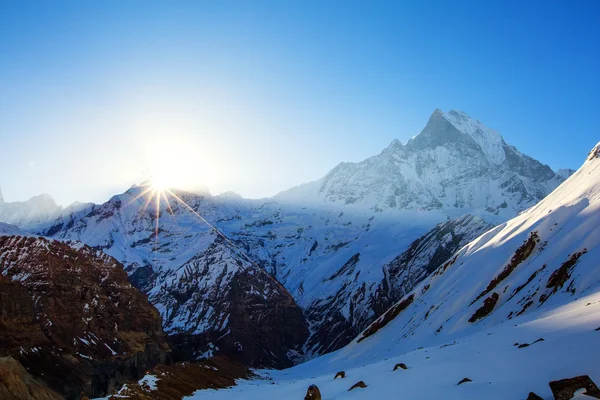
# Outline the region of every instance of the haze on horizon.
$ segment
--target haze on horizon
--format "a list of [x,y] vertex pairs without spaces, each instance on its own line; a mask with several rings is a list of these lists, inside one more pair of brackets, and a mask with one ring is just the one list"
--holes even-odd
[[296,185],[319,178],[341,161],[359,161],[378,153],[395,138],[405,142],[420,131],[435,108],[461,110],[501,133],[509,144],[554,168],[579,168],[587,151],[599,140],[596,117],[600,103],[600,24],[600,4],[593,1],[563,2],[418,2],[401,2],[307,1],[297,2],[255,1],[151,3],[134,0],[126,2],[10,1],[0,2],[0,187],[7,201],[23,200],[40,193],[49,193],[65,206],[76,200],[100,202],[154,175],[175,186],[205,185],[214,194],[231,190],[247,197],[266,197]]

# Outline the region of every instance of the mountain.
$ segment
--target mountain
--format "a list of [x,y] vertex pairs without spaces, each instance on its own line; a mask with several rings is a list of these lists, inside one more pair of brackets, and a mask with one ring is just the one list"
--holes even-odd
[[[67,399],[78,399],[82,392],[95,397],[104,395],[130,379],[140,379],[147,369],[167,360],[169,350],[161,326],[160,316],[144,295],[130,284],[121,264],[112,258],[80,243],[68,244],[43,238],[11,235],[0,237],[0,356],[11,358],[7,364],[13,372],[14,379],[28,385],[30,373]],[[36,384],[36,396],[23,398],[54,398]],[[23,366],[29,374],[19,373]]]
[[394,323],[386,332],[393,330],[396,337],[414,337],[418,341],[427,340],[446,330],[454,334],[476,330],[506,322],[519,316],[567,304],[578,298],[600,291],[600,271],[596,266],[600,252],[600,144],[593,149],[584,165],[548,197],[515,218],[487,232],[460,250],[395,306],[410,303],[393,318],[396,309],[392,308],[365,331],[357,342],[374,334],[388,318]]
[[[189,398],[225,400],[242,397],[249,400],[267,398],[302,398],[310,385],[317,385],[323,398],[350,399],[392,398],[399,397],[426,399],[550,399],[597,398],[583,378],[564,380],[587,375],[593,381],[600,383],[597,361],[600,356],[600,271],[598,264],[600,253],[600,142],[579,170],[541,202],[512,219],[486,232],[461,248],[344,348],[287,370],[265,373],[263,382],[241,382],[234,388],[216,393],[202,391]],[[363,380],[363,387],[348,391],[351,386]],[[335,373],[345,371],[345,379],[334,379]],[[559,394],[559,386],[572,385]]]
[[[357,164],[341,164],[319,182],[308,184],[281,194],[272,199],[248,200],[231,193],[213,197],[206,191],[189,192],[173,190],[156,205],[157,196],[144,185],[136,186],[100,205],[79,203],[66,208],[56,217],[27,230],[56,239],[80,241],[121,261],[132,281],[158,309],[176,354],[186,357],[201,357],[220,351],[256,366],[283,366],[332,351],[347,344],[385,310],[431,272],[436,263],[496,223],[504,222],[546,195],[563,180],[547,167],[507,145],[500,135],[460,112],[444,113],[436,109],[422,133],[404,145],[396,141],[380,154]],[[283,331],[271,331],[249,316],[243,302],[260,300],[268,314],[260,317],[279,322],[284,315],[290,324],[282,324]],[[252,331],[259,350],[243,344],[242,331]],[[234,326],[240,319],[227,318],[234,309],[244,313],[245,325]],[[275,355],[271,361],[258,355],[262,353]],[[274,346],[274,336],[287,338]],[[243,281],[234,292],[231,283]]]
[[381,283],[374,301],[374,307],[378,308],[378,314],[382,314],[413,289],[415,285],[431,274],[440,264],[449,259],[457,251],[472,240],[493,227],[493,225],[478,217],[470,215],[465,216],[439,224],[430,231],[412,243],[407,250],[383,267],[385,277]]
[[17,226],[23,229],[36,230],[39,226],[57,218],[61,215],[62,208],[56,204],[50,195],[44,194],[34,197],[24,202],[5,202],[0,190],[0,221],[9,224]]
[[285,191],[275,196],[278,200],[300,204],[336,204],[351,205],[377,211],[393,209],[428,210],[441,210],[452,216],[470,213],[487,216],[489,220],[502,221],[514,216],[520,211],[533,205],[546,196],[564,180],[549,167],[520,152],[506,143],[500,134],[460,111],[452,111],[445,113],[438,109],[432,115],[422,132],[405,144],[395,140],[379,154],[358,163],[341,163],[320,180]]

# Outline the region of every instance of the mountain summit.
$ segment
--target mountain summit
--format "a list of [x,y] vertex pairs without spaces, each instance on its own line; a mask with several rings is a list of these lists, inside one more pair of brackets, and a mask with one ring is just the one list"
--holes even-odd
[[491,219],[504,220],[533,205],[557,187],[564,179],[547,166],[522,153],[506,143],[500,134],[462,112],[454,110],[446,113],[436,109],[420,134],[410,140],[404,145],[396,139],[379,154],[358,163],[341,163],[320,180],[293,188],[277,195],[280,200],[293,203],[332,204],[356,205],[378,211],[397,209],[428,210],[441,210],[452,216],[469,212],[480,215],[486,215]]

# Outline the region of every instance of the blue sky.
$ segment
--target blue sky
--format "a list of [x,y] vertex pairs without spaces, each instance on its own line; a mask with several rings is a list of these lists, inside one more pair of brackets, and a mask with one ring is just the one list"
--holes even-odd
[[232,190],[248,197],[261,197],[322,176],[340,161],[358,161],[379,152],[395,138],[405,141],[420,131],[435,108],[460,109],[500,132],[507,142],[554,168],[579,167],[590,148],[600,140],[597,119],[600,103],[600,1],[411,1],[188,1],[0,1],[0,185],[7,201],[22,200],[45,191],[65,205],[75,200],[99,202],[154,173],[166,174],[174,185],[204,184],[215,193]]

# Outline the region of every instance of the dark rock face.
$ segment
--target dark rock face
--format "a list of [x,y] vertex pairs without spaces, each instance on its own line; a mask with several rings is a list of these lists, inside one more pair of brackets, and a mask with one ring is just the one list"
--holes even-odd
[[579,389],[586,389],[585,395],[600,399],[600,390],[590,377],[586,375],[564,379],[557,381],[553,381],[549,383],[551,389],[554,396],[555,400],[570,400]]
[[85,246],[72,247],[64,243],[44,239],[15,236],[0,237],[0,276],[5,276],[0,281],[0,354],[10,355],[22,364],[30,373],[46,382],[49,386],[69,399],[78,399],[82,391],[91,397],[101,397],[131,379],[140,379],[146,370],[157,364],[166,362],[168,350],[158,312],[149,303],[146,297],[129,283],[121,265],[112,258]]
[[40,381],[31,376],[20,363],[11,357],[0,357],[0,399],[11,400],[61,400],[62,396],[50,389]]
[[[185,276],[156,292],[151,292],[151,299],[157,304],[162,304],[169,311],[165,313],[169,340],[177,359],[183,360],[209,356],[213,354],[221,354],[253,367],[285,368],[293,364],[294,352],[298,355],[309,334],[302,310],[283,286],[261,268],[231,256],[225,249],[222,241],[217,241],[204,252],[184,265]],[[188,319],[185,324],[178,324],[176,315],[193,314],[196,319]],[[212,325],[201,324],[212,316]],[[169,282],[168,277],[160,277],[158,281]]]

